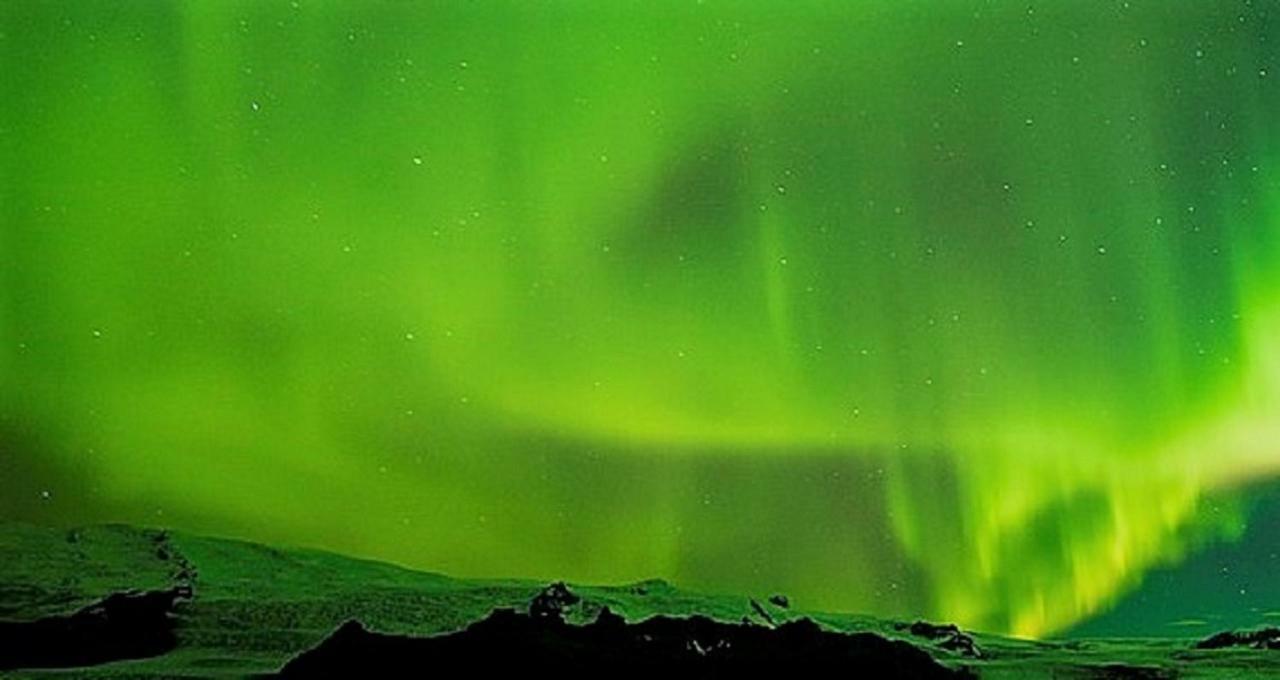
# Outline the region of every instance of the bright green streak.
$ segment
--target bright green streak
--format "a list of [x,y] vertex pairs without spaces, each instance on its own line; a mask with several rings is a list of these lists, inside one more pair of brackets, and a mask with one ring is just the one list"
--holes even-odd
[[1156,563],[1177,558],[1204,529],[1200,500],[1275,471],[1280,425],[1280,154],[1273,129],[1280,85],[1273,3],[1139,2],[1090,7],[1078,2],[333,3],[16,3],[0,6],[0,452],[6,458],[0,511],[62,521],[138,519],[351,551],[456,573],[613,581],[660,576],[703,588],[785,590],[812,606],[953,619],[982,628],[1036,635],[1062,628],[1107,605]]

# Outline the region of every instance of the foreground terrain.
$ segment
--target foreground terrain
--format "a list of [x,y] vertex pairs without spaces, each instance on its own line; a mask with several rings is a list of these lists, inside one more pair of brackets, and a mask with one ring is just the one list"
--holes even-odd
[[[677,664],[710,674],[736,674],[744,668],[779,668],[818,660],[843,662],[854,675],[1098,678],[1254,677],[1280,674],[1280,632],[1222,635],[1205,640],[1135,639],[1028,641],[974,633],[925,622],[902,622],[794,609],[783,595],[727,596],[688,592],[658,580],[618,586],[563,585],[524,581],[464,580],[311,550],[277,549],[251,543],[116,525],[65,530],[0,524],[0,671],[21,675],[175,677],[283,674],[303,678],[319,669],[356,671],[419,661],[423,674],[450,658],[479,658],[496,667],[519,668],[523,664],[612,663],[617,673],[636,675]],[[659,665],[635,666],[646,659]]]

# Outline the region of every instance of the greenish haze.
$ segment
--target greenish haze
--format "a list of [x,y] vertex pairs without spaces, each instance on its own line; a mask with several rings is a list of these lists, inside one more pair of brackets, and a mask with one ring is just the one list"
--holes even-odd
[[467,577],[517,577],[617,583],[657,577],[710,591],[784,590],[808,608],[947,619],[984,630],[1040,637],[1107,609],[1153,569],[1245,527],[1237,490],[1280,472],[1280,136],[1280,63],[1274,2],[858,1],[535,2],[12,1],[0,4],[0,515],[43,522],[139,521],[350,552]]

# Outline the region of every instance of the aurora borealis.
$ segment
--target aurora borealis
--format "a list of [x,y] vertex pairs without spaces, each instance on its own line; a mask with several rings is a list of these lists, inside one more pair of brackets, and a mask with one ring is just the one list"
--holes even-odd
[[658,577],[711,591],[784,591],[807,606],[894,616],[925,616],[1027,637],[1053,634],[1107,610],[1157,567],[1175,564],[1208,542],[1233,540],[1250,521],[1239,495],[1280,475],[1280,66],[1278,2],[739,1],[639,2],[14,2],[0,7],[0,517],[46,522],[131,521],[331,549],[454,574],[612,582]]

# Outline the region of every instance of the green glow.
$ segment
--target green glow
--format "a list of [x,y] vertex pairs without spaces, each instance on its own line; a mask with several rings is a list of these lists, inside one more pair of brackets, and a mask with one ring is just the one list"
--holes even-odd
[[454,573],[614,581],[660,576],[712,590],[783,589],[809,606],[949,619],[988,630],[1048,635],[1107,607],[1155,565],[1176,560],[1207,537],[1234,535],[1244,518],[1202,507],[1276,471],[1280,424],[1280,162],[1272,120],[1280,107],[1280,63],[1265,9],[1228,3],[898,2],[419,3],[298,2],[48,3],[20,0],[0,8],[0,453],[8,458],[0,512],[55,521],[140,520],[342,550]]

